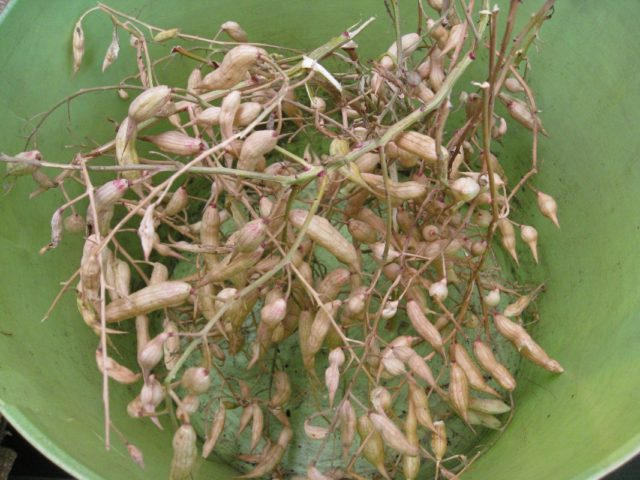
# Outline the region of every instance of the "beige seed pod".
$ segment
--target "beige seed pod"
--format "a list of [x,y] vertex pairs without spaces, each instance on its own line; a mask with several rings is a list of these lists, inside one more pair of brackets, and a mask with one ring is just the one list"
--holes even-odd
[[149,119],[158,114],[170,100],[171,96],[171,90],[168,86],[160,85],[146,90],[133,100],[129,107],[128,114],[132,121],[136,124]]
[[517,265],[519,263],[516,250],[516,240],[515,231],[512,223],[508,219],[505,218],[498,220],[498,227],[502,235],[501,242],[503,246],[512,257],[515,261]]
[[407,377],[409,389],[409,402],[414,408],[417,422],[424,427],[430,430],[434,430],[434,427],[431,414],[429,407],[428,398],[425,392],[415,381],[412,376]]
[[432,283],[429,288],[429,295],[433,298],[441,302],[442,302],[446,299],[448,295],[448,291],[447,282],[446,278],[442,278],[440,281]]
[[553,373],[563,373],[564,369],[556,360],[551,358],[534,340],[529,337],[519,339],[516,344],[516,347],[519,351],[521,355],[540,366]]
[[481,371],[473,361],[464,347],[458,343],[452,343],[450,349],[450,356],[464,372],[468,380],[469,386],[474,389],[500,398],[500,394],[487,384],[485,381]]
[[164,308],[179,306],[187,300],[191,292],[191,285],[185,282],[175,281],[169,281],[158,284],[149,286],[135,292],[125,299],[120,299],[113,301],[106,306],[106,320],[108,323],[117,322],[140,315]]
[[328,428],[316,426],[311,424],[313,416],[306,418],[304,425],[304,429],[305,433],[310,439],[315,440],[320,440],[326,438],[329,434],[329,430]]
[[292,437],[292,430],[288,427],[284,427],[280,435],[276,444],[272,444],[266,449],[262,458],[256,467],[248,473],[244,475],[236,477],[240,479],[245,478],[255,478],[263,476],[274,470],[280,461]]
[[387,320],[393,318],[397,313],[398,306],[400,301],[393,301],[389,300],[383,305],[381,313],[381,318]]
[[142,370],[144,376],[147,377],[149,373],[163,358],[164,351],[163,346],[165,342],[172,334],[166,332],[162,332],[147,342],[143,348],[140,351],[137,358],[138,363]]
[[269,403],[269,407],[273,409],[284,405],[291,397],[291,386],[288,375],[283,371],[276,371],[273,375],[273,391]]
[[272,329],[282,322],[286,316],[287,312],[287,302],[283,299],[278,299],[265,305],[260,312],[260,321],[266,324],[270,328]]
[[252,405],[252,431],[251,438],[250,451],[253,451],[257,446],[261,437],[264,427],[264,415],[262,409],[255,401]]
[[490,291],[483,297],[483,303],[488,307],[496,307],[500,302],[501,297],[499,289],[494,289]]
[[136,382],[140,379],[141,375],[132,371],[111,358],[112,357],[106,357],[106,363],[101,347],[97,348],[95,356],[97,365],[101,373],[107,372],[108,376],[117,382],[123,384],[131,384]]
[[253,251],[262,243],[265,238],[267,229],[267,225],[264,219],[260,218],[259,219],[253,220],[245,224],[242,228],[237,231],[233,247],[235,252],[244,253],[248,253]]
[[334,300],[334,301],[324,304],[324,308],[319,308],[311,324],[307,341],[306,350],[309,355],[315,355],[320,349],[332,325],[331,320],[328,314],[335,317],[336,314],[342,302],[339,300]]
[[492,128],[492,138],[497,139],[499,139],[503,137],[507,132],[508,126],[506,120],[502,117],[498,117],[497,124],[495,124]]
[[112,38],[112,40],[109,45],[105,54],[102,65],[102,73],[116,60],[117,60],[120,48],[117,29],[114,28]]
[[378,238],[376,231],[370,226],[366,223],[359,220],[354,219],[350,219],[347,224],[348,229],[353,239],[365,244],[371,244],[377,242]]
[[[409,443],[417,448],[419,447],[419,440],[417,428],[417,421],[414,404],[409,402],[407,415],[404,427],[406,437]],[[418,476],[420,468],[420,456],[408,456],[404,455],[402,460],[403,472],[406,480],[415,480]]]
[[521,84],[515,77],[511,76],[505,80],[504,85],[507,89],[508,90],[513,93],[517,93],[524,92],[524,88]]
[[445,455],[447,450],[447,436],[445,423],[442,421],[435,421],[434,424],[434,431],[431,437],[431,447],[435,457],[438,463],[441,462]]
[[84,218],[80,215],[76,213],[68,216],[64,218],[63,224],[66,231],[72,234],[79,234],[84,232],[86,228],[86,223]]
[[430,367],[427,364],[414,350],[409,347],[402,346],[394,348],[394,354],[407,364],[407,365],[414,374],[425,381],[440,394],[444,393],[442,390],[437,384]]
[[180,131],[173,130],[164,132],[157,135],[148,135],[142,138],[151,142],[165,152],[182,156],[189,156],[198,154],[206,149],[206,144],[202,139],[191,137]]
[[493,415],[499,415],[511,411],[511,407],[507,404],[500,400],[494,399],[479,398],[475,397],[470,397],[469,408],[478,412]]
[[220,29],[226,33],[232,39],[237,42],[244,43],[248,41],[247,34],[236,21],[226,21],[221,25]]
[[474,179],[466,177],[461,177],[452,182],[450,186],[452,192],[457,201],[469,202],[475,198],[480,192],[480,185]]
[[241,415],[239,420],[239,424],[238,428],[236,432],[236,439],[244,431],[249,424],[253,417],[253,404],[249,404],[244,406],[243,411]]
[[387,373],[388,372],[390,375],[395,376],[406,374],[406,370],[403,362],[398,359],[394,356],[392,351],[389,350],[382,355],[381,363]]
[[375,410],[376,411],[383,414],[386,412],[392,412],[392,400],[390,392],[382,386],[376,386],[370,393],[370,401]]
[[439,48],[434,48],[430,56],[431,60],[431,68],[429,74],[429,81],[431,86],[433,90],[437,92],[441,88],[445,78],[445,74],[443,62],[443,58],[440,54]]
[[164,209],[163,214],[170,217],[176,215],[185,209],[188,203],[188,194],[186,189],[184,186],[180,186],[172,195],[169,201]]
[[233,127],[238,110],[241,103],[241,93],[237,89],[227,94],[222,101],[219,114],[219,118],[220,132],[223,140],[229,139],[233,134]]
[[164,363],[167,370],[172,370],[175,366],[180,356],[180,339],[178,335],[178,328],[175,322],[165,319],[163,325],[164,332],[168,333],[169,335],[163,346],[163,353]]
[[463,43],[465,39],[466,29],[466,24],[462,23],[453,26],[449,32],[447,40],[443,47],[440,53],[441,57],[455,50],[459,45]]
[[180,33],[180,29],[176,28],[173,28],[169,29],[163,30],[157,33],[153,38],[154,41],[160,43],[174,38]]
[[503,315],[507,317],[516,317],[520,316],[529,305],[535,298],[543,286],[541,285],[528,294],[520,297],[514,302],[508,305],[503,311]]
[[366,223],[373,228],[382,235],[385,235],[386,231],[386,226],[384,221],[370,209],[365,207],[366,208],[360,208],[358,212],[356,213],[355,218]]
[[332,477],[325,475],[316,468],[315,465],[310,465],[307,469],[307,476],[308,480],[332,480]]
[[538,232],[534,227],[526,225],[521,225],[521,238],[529,247],[536,263],[538,263],[538,255],[537,246]]
[[419,182],[411,181],[396,182],[390,179],[385,183],[383,176],[369,173],[362,173],[361,177],[374,191],[381,199],[387,199],[387,192],[392,199],[394,206],[400,206],[404,201],[421,199],[425,197],[427,193],[427,187]]
[[559,228],[560,228],[559,222],[557,216],[557,211],[558,209],[557,204],[554,198],[538,190],[537,195],[537,203],[540,211],[544,216],[548,218]]
[[346,456],[352,445],[355,439],[356,427],[356,413],[351,403],[348,399],[344,399],[338,413],[339,417],[340,427],[341,442],[345,456]]
[[412,325],[419,335],[424,339],[439,353],[444,356],[444,343],[440,334],[433,324],[429,321],[422,311],[422,309],[418,303],[414,301],[409,301],[406,307],[407,313]]
[[72,39],[73,66],[73,72],[77,73],[81,65],[84,54],[84,32],[82,28],[81,21],[79,21],[75,24]]
[[[401,47],[402,57],[405,60],[409,58],[415,51],[418,47],[420,43],[421,39],[420,35],[416,33],[410,33],[403,35],[400,39],[400,43]],[[397,42],[394,42],[387,51],[387,54],[396,62],[398,55],[398,47]]]
[[276,130],[263,130],[259,131],[255,131],[247,137],[242,146],[237,166],[241,170],[247,170],[254,171],[259,164],[261,159],[275,148],[278,140],[278,136]]
[[502,102],[503,102],[512,118],[529,130],[533,130],[537,123],[537,130],[544,135],[548,135],[546,131],[543,127],[539,117],[534,113],[526,103],[504,94],[500,92],[499,97]]
[[428,78],[430,73],[431,65],[430,57],[427,57],[427,59],[421,63],[420,63],[416,69],[416,71],[419,75],[422,80],[424,80]]
[[350,272],[346,269],[342,268],[336,268],[327,274],[320,283],[316,289],[319,297],[324,303],[334,300],[338,295],[343,287],[348,283],[351,276]]
[[492,213],[487,210],[480,209],[475,212],[474,216],[474,220],[477,225],[483,228],[487,228],[490,224],[492,220]]
[[[429,164],[433,164],[437,161],[436,144],[434,139],[426,135],[413,131],[406,131],[408,132],[403,132],[396,136],[394,140],[397,146],[421,158]],[[445,147],[441,147],[441,154],[444,159],[449,159],[449,153]]]
[[248,45],[240,45],[230,50],[225,56],[222,62],[218,68],[204,77],[202,81],[201,87],[210,90],[220,90],[229,89],[244,79],[249,69],[262,57],[266,57],[267,53],[263,49]]
[[187,423],[190,421],[190,416],[194,414],[198,410],[199,406],[199,400],[198,396],[190,394],[184,397],[181,401],[176,410],[176,415],[178,419],[182,422]]
[[[99,230],[103,235],[107,233],[111,217],[113,214],[113,208],[118,201],[122,199],[129,187],[127,180],[117,179],[106,183],[98,188],[94,193],[94,202],[98,217]],[[87,222],[93,229],[97,226],[93,216],[93,208],[89,207],[87,210]]]
[[223,401],[220,401],[219,407],[214,416],[211,424],[207,432],[205,441],[202,448],[202,457],[207,458],[214,449],[221,434],[223,432],[226,418],[226,408]]
[[468,414],[469,424],[472,425],[478,425],[483,426],[490,429],[496,430],[500,430],[502,426],[501,421],[492,415],[472,410],[469,410]]
[[497,330],[500,334],[511,342],[514,343],[528,335],[525,329],[520,325],[512,321],[504,315],[496,314],[493,316],[494,320],[494,324]]
[[513,391],[516,386],[516,381],[504,365],[498,362],[490,348],[479,340],[475,340],[473,347],[475,356],[481,366],[492,375],[495,381],[499,383],[503,388],[509,391]]
[[[446,46],[449,35],[449,31],[440,23],[436,24],[436,22],[432,19],[427,19],[426,24],[428,31],[428,35],[435,40],[440,48],[444,48]],[[438,58],[442,57],[442,54],[438,53]]]
[[156,242],[155,221],[154,216],[155,207],[153,204],[146,207],[145,212],[141,221],[137,232],[140,239],[145,261],[149,261],[149,256],[153,249],[154,245]]
[[[314,241],[327,250],[340,261],[346,264],[355,272],[360,271],[360,260],[354,246],[347,240],[342,235],[328,220],[318,215],[313,215],[307,227],[307,235]],[[308,211],[297,209],[292,209],[289,214],[289,221],[297,228],[301,228],[305,222],[308,215]]]
[[468,410],[469,396],[468,387],[469,389],[468,379],[463,369],[455,362],[451,362],[449,392],[449,401],[451,405],[456,412],[464,421],[468,423]]
[[139,448],[134,445],[127,442],[126,447],[131,459],[139,466],[143,469],[145,465],[144,462],[144,457],[142,452]]
[[183,424],[175,432],[172,443],[173,451],[173,456],[170,469],[169,480],[188,480],[191,476],[195,467],[197,455],[197,446],[196,444],[197,436],[193,427],[189,424]]
[[211,386],[211,379],[209,374],[209,370],[203,367],[190,367],[183,373],[181,381],[183,387],[190,391],[192,393],[197,395],[206,393]]
[[357,430],[361,440],[365,444],[362,448],[362,453],[365,459],[374,466],[383,477],[388,480],[390,479],[389,475],[386,470],[385,464],[384,445],[382,437],[367,414],[358,417],[357,426]]
[[375,429],[380,433],[387,446],[393,449],[402,455],[415,456],[419,456],[419,448],[415,445],[411,444],[398,427],[386,415],[378,413],[370,413],[369,416]]

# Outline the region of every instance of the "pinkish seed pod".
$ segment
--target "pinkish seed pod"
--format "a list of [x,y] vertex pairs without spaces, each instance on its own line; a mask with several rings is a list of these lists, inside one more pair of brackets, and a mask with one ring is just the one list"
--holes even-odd
[[86,228],[86,224],[84,219],[81,215],[77,214],[73,214],[68,216],[64,219],[64,227],[66,231],[72,234],[79,234],[84,232]]
[[247,253],[253,251],[262,243],[265,238],[267,229],[267,225],[264,219],[260,218],[251,221],[246,224],[239,230],[235,241],[234,250],[240,253]]
[[179,131],[168,131],[155,135],[149,135],[141,138],[151,142],[165,152],[183,156],[196,155],[206,149],[206,144],[202,139],[191,137]]
[[134,123],[139,123],[153,117],[161,111],[164,106],[168,103],[171,97],[171,90],[168,86],[160,85],[146,90],[133,100],[129,108],[128,114]]
[[133,444],[127,443],[126,446],[131,459],[138,465],[142,468],[144,468],[144,457],[142,451]]
[[248,71],[260,58],[268,55],[265,50],[249,45],[240,45],[230,50],[225,56],[222,62],[218,68],[204,77],[200,86],[208,90],[220,90],[229,89],[244,79]]
[[466,30],[466,25],[462,23],[453,26],[449,32],[447,40],[442,49],[440,53],[441,57],[452,51],[457,48],[460,44],[464,42]]
[[163,359],[164,353],[163,346],[165,342],[171,335],[169,332],[162,332],[152,339],[148,341],[143,349],[139,353],[137,361],[141,368],[146,374],[158,364]]
[[503,219],[498,220],[498,226],[500,230],[502,237],[501,242],[503,246],[512,257],[517,264],[519,264],[516,249],[516,240],[515,231],[512,223],[506,218],[501,218]]
[[381,435],[387,445],[402,455],[417,456],[419,455],[419,447],[410,443],[399,428],[386,415],[378,413],[370,413],[369,415],[374,427]]
[[526,225],[521,225],[521,238],[529,247],[536,263],[538,263],[538,255],[537,246],[538,232],[534,227]]
[[260,310],[260,321],[267,325],[270,328],[275,328],[279,323],[283,321],[286,316],[287,310],[287,301],[281,298],[267,304]]
[[263,130],[259,131],[255,131],[247,137],[242,146],[237,166],[241,170],[247,170],[254,171],[259,163],[259,160],[276,147],[278,139],[278,133],[274,130]]
[[181,212],[181,211],[185,209],[188,203],[188,194],[186,188],[183,186],[181,186],[173,193],[163,212],[167,216],[174,216]]
[[209,370],[203,367],[190,367],[183,373],[181,382],[184,387],[194,394],[204,394],[211,386],[211,379],[209,374]]
[[537,202],[539,209],[542,214],[548,218],[559,228],[560,228],[559,222],[557,217],[557,213],[558,207],[556,202],[554,198],[538,190],[537,195]]
[[247,34],[236,21],[226,21],[220,26],[221,30],[225,32],[231,38],[235,41],[241,43],[246,43],[248,40]]
[[149,261],[149,256],[153,249],[155,242],[155,225],[154,212],[155,208],[153,204],[146,207],[144,214],[138,229],[138,235],[140,239],[143,251],[145,261]]

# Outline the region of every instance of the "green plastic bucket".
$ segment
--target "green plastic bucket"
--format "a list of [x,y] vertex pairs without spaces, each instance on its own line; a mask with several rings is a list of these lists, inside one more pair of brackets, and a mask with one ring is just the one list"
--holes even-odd
[[[598,478],[635,454],[640,448],[640,378],[638,374],[640,331],[640,256],[636,247],[639,231],[640,171],[638,167],[640,108],[637,20],[640,10],[638,1],[562,0],[542,32],[542,55],[533,55],[534,81],[545,126],[553,134],[539,145],[543,169],[534,184],[555,196],[560,206],[561,232],[529,208],[531,220],[539,229],[542,264],[531,274],[546,279],[549,289],[539,302],[540,318],[535,337],[567,370],[562,376],[552,376],[527,364],[518,372],[517,415],[503,436],[464,476],[468,479],[517,480]],[[78,317],[72,296],[66,296],[53,316],[44,323],[40,321],[62,280],[71,274],[79,258],[79,240],[67,241],[57,250],[41,258],[37,250],[47,242],[49,218],[58,199],[56,192],[27,201],[30,186],[24,181],[0,203],[0,411],[40,451],[75,477],[115,479],[166,478],[171,455],[171,432],[128,419],[124,409],[133,392],[112,382],[111,400],[113,420],[130,440],[145,452],[146,469],[134,466],[120,441],[108,452],[104,450],[100,379],[92,359],[97,339]],[[88,66],[71,78],[70,38],[73,22],[94,2],[87,0],[13,0],[0,17],[0,150],[10,153],[23,149],[24,118],[42,111],[61,98],[84,86],[112,84],[133,66],[129,51],[103,76],[98,69],[109,38],[109,21],[90,17],[85,24]],[[254,39],[310,49],[359,20],[375,14],[379,19],[359,37],[365,57],[385,49],[393,35],[381,1],[367,0],[210,0],[110,0],[111,6],[139,15],[157,25],[209,35],[226,19],[238,20]],[[64,142],[87,143],[113,134],[105,117],[120,118],[124,110],[109,92],[74,102],[68,111],[59,110],[41,136],[39,147],[53,162],[70,160]],[[517,170],[525,171],[530,139],[523,131],[503,147],[502,158]],[[234,475],[228,467],[208,460],[200,467],[197,478],[224,479]],[[415,2],[402,1],[406,31],[412,27]],[[189,62],[175,59],[168,74],[183,78]],[[523,210],[534,200],[531,192],[522,196]],[[542,1],[530,0],[522,8],[533,10]],[[506,10],[507,0],[497,1]]]

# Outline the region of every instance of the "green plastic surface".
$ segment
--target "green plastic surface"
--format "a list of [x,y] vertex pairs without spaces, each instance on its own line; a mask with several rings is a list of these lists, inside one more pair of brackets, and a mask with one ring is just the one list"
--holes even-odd
[[[640,278],[640,255],[637,250],[640,171],[638,167],[640,104],[637,22],[640,6],[637,1],[562,0],[542,33],[542,55],[533,54],[533,76],[543,120],[552,137],[541,140],[540,157],[544,168],[534,185],[555,196],[560,206],[560,233],[533,209],[527,219],[539,229],[542,265],[533,275],[547,278],[548,291],[538,303],[541,320],[535,336],[567,372],[557,377],[526,364],[518,374],[517,413],[507,432],[464,476],[470,480],[597,479],[640,449],[640,377],[637,372],[640,355],[640,299],[637,288]],[[70,276],[79,257],[79,240],[66,240],[59,249],[41,258],[37,252],[48,241],[50,216],[60,196],[52,192],[28,202],[29,182],[21,182],[0,204],[0,409],[22,434],[52,460],[77,478],[165,478],[171,456],[169,431],[161,432],[148,423],[129,421],[124,409],[132,391],[112,382],[112,415],[117,426],[145,453],[146,469],[135,467],[117,437],[111,452],[104,451],[100,378],[92,361],[97,339],[79,318],[71,296],[66,296],[50,320],[40,322],[61,281]],[[86,64],[75,78],[71,77],[70,39],[73,23],[92,1],[13,0],[0,19],[0,150],[11,154],[23,148],[24,118],[42,111],[80,87],[112,84],[132,67],[131,51],[123,46],[122,57],[105,76],[98,71],[110,34],[107,18],[89,17],[85,25],[87,44]],[[378,0],[236,0],[140,1],[112,0],[108,4],[168,28],[178,26],[195,33],[212,34],[223,20],[237,19],[255,40],[311,49],[361,19],[377,14],[378,20],[359,38],[365,56],[384,50],[394,34]],[[71,154],[64,145],[105,141],[114,132],[106,117],[121,118],[125,107],[114,102],[113,93],[102,93],[80,100],[55,114],[42,134],[39,148],[53,161],[68,161]],[[530,138],[520,129],[502,148],[502,159],[525,171]],[[227,467],[208,461],[201,465],[197,478],[224,479],[233,475]],[[176,79],[184,78],[189,62],[178,58],[170,64]],[[415,2],[402,1],[405,19],[414,13]],[[529,190],[519,196],[523,206],[532,205],[533,195]],[[532,9],[542,1],[528,0],[524,8]],[[506,11],[507,1],[497,2]]]

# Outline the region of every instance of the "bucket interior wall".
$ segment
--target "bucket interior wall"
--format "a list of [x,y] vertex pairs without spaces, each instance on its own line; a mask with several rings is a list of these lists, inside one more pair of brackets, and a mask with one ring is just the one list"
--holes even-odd
[[[545,126],[552,136],[540,142],[541,172],[534,185],[555,196],[560,206],[561,232],[535,211],[531,190],[521,195],[522,208],[533,207],[521,218],[539,228],[542,265],[532,275],[547,280],[548,290],[539,303],[540,319],[535,338],[566,368],[562,376],[553,376],[526,364],[519,373],[516,417],[500,440],[468,470],[467,479],[594,479],[633,455],[640,446],[639,378],[637,374],[640,334],[639,306],[640,256],[637,249],[640,172],[636,165],[640,141],[635,129],[640,122],[639,64],[634,60],[640,44],[636,31],[640,2],[629,1],[563,0],[542,32],[540,55],[532,53],[533,81]],[[145,453],[146,469],[135,468],[117,436],[110,452],[104,451],[100,377],[93,362],[96,337],[79,319],[72,296],[67,295],[47,322],[40,321],[63,280],[72,274],[80,256],[79,239],[65,241],[59,249],[41,258],[37,252],[49,239],[49,218],[62,197],[52,192],[28,202],[29,182],[21,182],[0,204],[0,410],[30,442],[55,462],[78,478],[165,478],[171,456],[171,432],[128,419],[124,408],[134,391],[111,382],[111,411],[115,424]],[[13,0],[0,19],[0,150],[10,154],[23,149],[24,119],[44,110],[80,87],[113,84],[133,67],[131,51],[123,45],[122,58],[103,76],[98,69],[110,37],[108,19],[90,16],[85,25],[87,44],[86,64],[75,78],[71,76],[70,36],[74,21],[93,1]],[[110,5],[166,28],[176,27],[210,36],[224,20],[237,19],[255,40],[301,48],[313,48],[360,20],[376,14],[378,20],[358,38],[364,56],[371,57],[387,47],[394,34],[381,1],[366,0],[282,1],[274,0],[109,1]],[[114,133],[105,118],[121,119],[126,109],[110,92],[77,101],[55,113],[37,145],[51,161],[70,161],[69,137],[76,144],[105,140]],[[502,159],[524,172],[529,158],[529,136],[520,129],[502,148]],[[199,467],[198,478],[231,478],[232,471],[210,460]],[[184,79],[190,62],[175,58],[166,74]],[[412,30],[415,2],[402,1],[404,31]],[[532,0],[521,8],[531,10],[543,2]],[[506,16],[508,1],[497,1]]]

